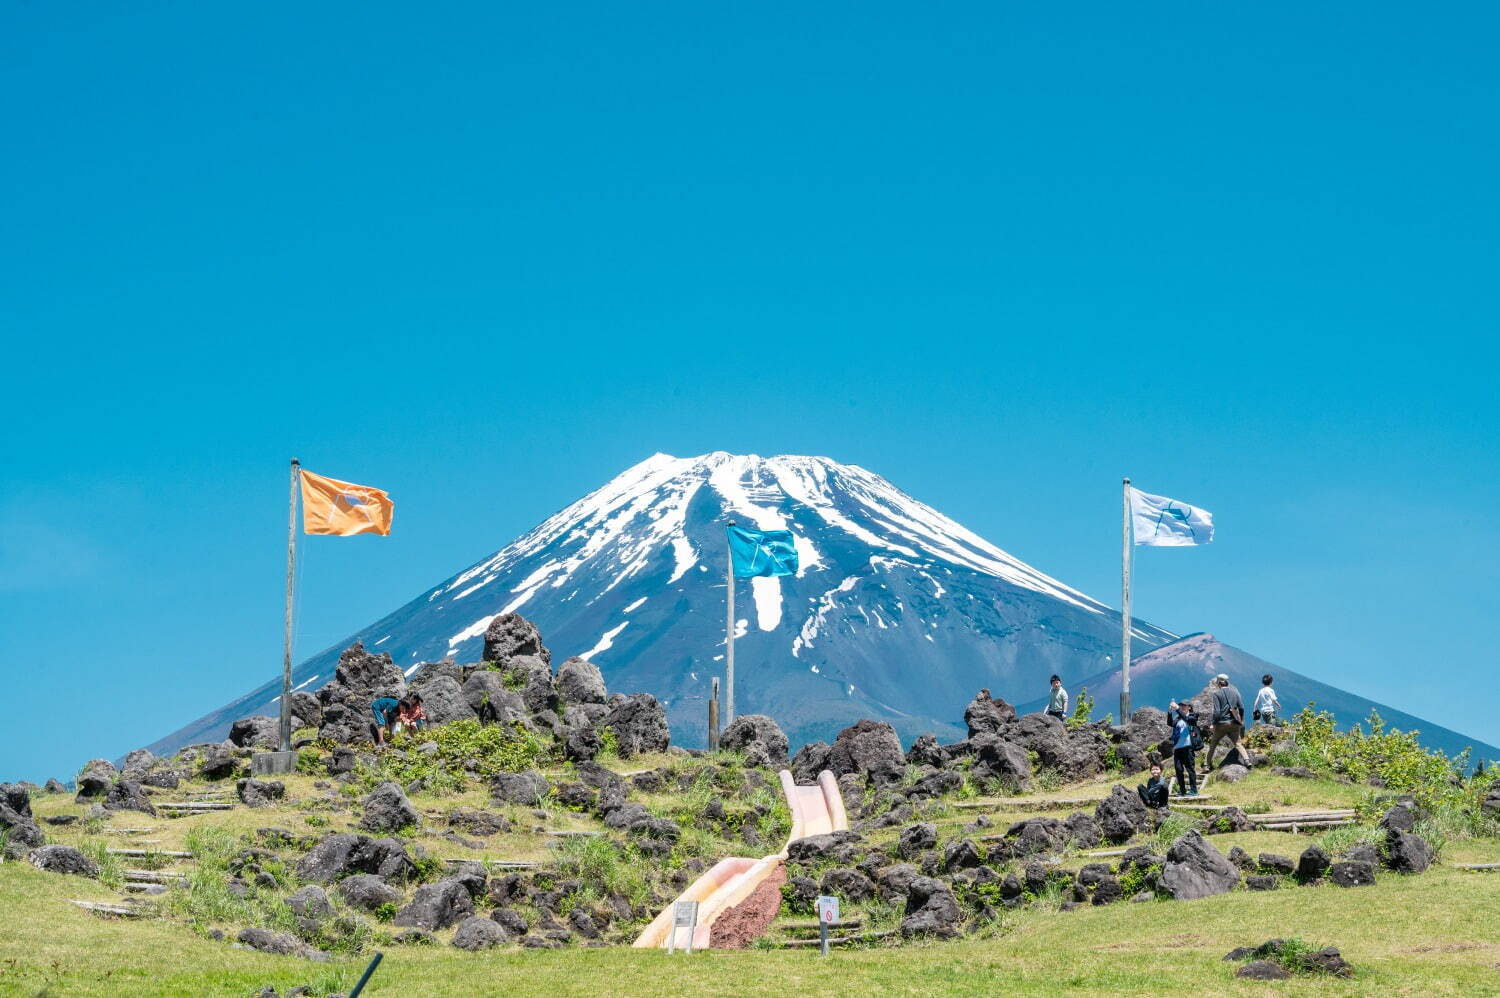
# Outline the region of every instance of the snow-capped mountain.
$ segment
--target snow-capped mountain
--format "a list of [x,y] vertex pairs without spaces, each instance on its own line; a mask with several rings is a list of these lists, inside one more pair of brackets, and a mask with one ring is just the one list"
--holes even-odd
[[[868,470],[818,457],[733,455],[719,451],[693,459],[656,454],[556,514],[512,543],[344,641],[296,666],[294,684],[314,688],[330,679],[339,651],[357,639],[408,669],[449,655],[461,662],[479,659],[485,626],[498,613],[515,611],[535,620],[557,660],[578,654],[599,664],[611,689],[651,692],[666,703],[676,739],[701,745],[711,678],[723,674],[726,580],[725,521],[794,531],[801,561],[798,575],[737,582],[737,711],[776,716],[794,742],[827,736],[860,717],[887,719],[908,737],[926,730],[956,736],[963,706],[981,686],[1012,701],[1032,699],[1054,669],[1078,676],[1108,669],[1119,649],[1119,612],[1032,568]],[[280,680],[275,680],[157,743],[163,749],[219,736],[236,717],[275,712]],[[1137,621],[1138,654],[1175,636]]]

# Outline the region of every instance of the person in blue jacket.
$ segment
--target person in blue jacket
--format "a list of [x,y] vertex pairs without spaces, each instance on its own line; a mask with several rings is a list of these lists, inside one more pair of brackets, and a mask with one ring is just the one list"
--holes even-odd
[[384,696],[378,698],[372,702],[371,707],[374,718],[373,729],[377,745],[384,744],[387,737],[391,733],[398,716],[401,701],[394,697]]
[[1189,702],[1180,703],[1174,700],[1170,703],[1169,720],[1172,724],[1173,744],[1173,757],[1178,793],[1195,797],[1199,795],[1194,756],[1198,737],[1196,731],[1197,718]]

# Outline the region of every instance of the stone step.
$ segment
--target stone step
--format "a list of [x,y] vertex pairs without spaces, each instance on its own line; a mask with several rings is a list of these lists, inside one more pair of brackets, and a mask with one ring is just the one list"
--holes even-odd
[[158,856],[173,858],[192,858],[192,853],[183,851],[109,848],[105,851],[112,855],[135,857]]
[[539,863],[535,861],[520,861],[485,859],[446,858],[444,862],[451,865],[457,865],[462,863],[477,862],[494,869],[529,869],[539,867]]
[[1014,797],[1010,798],[956,802],[954,806],[959,809],[966,810],[984,809],[1001,811],[1014,810],[1066,810],[1095,806],[1106,798],[1100,797],[1059,798]]
[[228,810],[233,809],[235,805],[229,802],[187,801],[174,801],[170,802],[154,802],[153,806],[160,810],[203,811]]
[[158,884],[171,883],[186,883],[186,876],[180,873],[145,870],[132,870],[128,869],[122,871],[122,875],[126,881],[133,882]]
[[[831,945],[836,945],[859,942],[874,941],[892,936],[898,933],[898,929],[890,929],[853,936],[830,937],[827,942]],[[783,940],[770,945],[780,948],[800,948],[821,946],[821,938]]]
[[1455,868],[1472,871],[1500,871],[1500,863],[1487,863],[1483,864],[1452,864]]
[[141,909],[133,905],[117,903],[113,904],[70,899],[69,903],[94,913],[111,915],[121,917],[138,917],[144,913]]

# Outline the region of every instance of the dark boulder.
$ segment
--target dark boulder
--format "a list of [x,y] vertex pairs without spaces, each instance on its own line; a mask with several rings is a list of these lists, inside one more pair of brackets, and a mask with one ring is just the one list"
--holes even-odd
[[473,719],[478,716],[475,710],[471,707],[459,682],[449,675],[439,675],[422,684],[413,686],[414,690],[420,693],[423,701],[423,708],[431,724],[442,724],[456,721]]
[[473,952],[504,944],[509,938],[505,929],[495,921],[481,916],[473,915],[463,920],[453,934],[452,945],[457,948]]
[[481,810],[461,807],[449,812],[447,819],[450,826],[480,837],[485,837],[510,831],[512,827],[510,820],[503,815]]
[[957,791],[963,786],[963,779],[961,774],[953,770],[939,769],[925,774],[914,783],[901,792],[908,800],[915,801],[927,799],[938,798]]
[[544,645],[539,631],[533,623],[517,613],[505,613],[495,617],[486,628],[483,643],[483,659],[501,666],[509,665],[514,658],[522,656],[538,658],[550,668],[551,653]]
[[309,946],[293,935],[257,927],[250,927],[240,931],[236,937],[237,942],[250,948],[275,955],[294,956],[319,962],[329,960],[328,955]]
[[792,759],[790,768],[796,781],[801,784],[809,784],[815,781],[820,772],[830,768],[832,747],[823,741],[805,743]]
[[1403,803],[1399,803],[1387,810],[1379,822],[1379,827],[1388,831],[1410,832],[1414,829],[1417,819],[1417,815],[1414,809]]
[[515,773],[500,773],[494,779],[491,785],[491,794],[498,801],[505,803],[536,807],[551,793],[551,786],[545,777],[534,769]]
[[80,802],[105,796],[118,778],[118,772],[112,763],[103,759],[95,759],[87,763],[76,779],[76,799]]
[[845,901],[852,902],[862,901],[874,895],[876,887],[865,874],[855,869],[844,867],[839,867],[830,870],[825,874],[821,884],[823,894],[838,897]]
[[236,747],[276,749],[279,745],[279,719],[258,715],[237,720],[232,723],[228,733],[227,740]]
[[178,771],[170,769],[163,769],[144,773],[139,780],[143,785],[164,789],[177,789],[181,781],[181,775]]
[[1150,831],[1152,826],[1148,810],[1138,794],[1116,783],[1111,789],[1109,796],[1100,802],[1094,813],[1094,819],[1104,839],[1113,843],[1122,843],[1139,833]]
[[1218,811],[1205,821],[1205,830],[1211,833],[1222,833],[1241,832],[1254,830],[1254,824],[1246,813],[1237,806],[1229,806]]
[[373,911],[386,904],[398,904],[402,897],[401,892],[373,874],[356,874],[341,881],[337,888],[339,895],[352,907],[368,911]]
[[239,759],[227,745],[218,744],[205,747],[199,761],[199,773],[204,779],[215,780],[229,778],[235,775],[239,766]]
[[945,870],[952,872],[963,869],[969,869],[982,866],[984,862],[984,858],[976,844],[967,838],[948,843],[943,852],[943,864]]
[[970,740],[982,734],[998,735],[1006,723],[1016,719],[1016,712],[1012,706],[1002,699],[997,699],[981,694],[968,704],[964,713],[964,719],[968,729],[968,736]]
[[902,936],[932,936],[950,938],[959,935],[962,921],[962,915],[951,889],[942,881],[928,877],[918,877],[909,882],[904,915],[901,925]]
[[607,690],[601,671],[598,666],[579,657],[573,657],[565,661],[558,670],[555,682],[557,693],[564,702],[572,704],[606,704]]
[[324,890],[317,885],[308,885],[285,898],[283,903],[300,917],[315,919],[327,918],[334,914],[333,908]]
[[1291,973],[1278,964],[1267,960],[1255,960],[1245,964],[1234,973],[1236,978],[1255,980],[1283,980],[1291,977]]
[[376,832],[394,832],[419,824],[422,818],[399,785],[390,780],[376,787],[363,801],[363,815],[359,824],[365,830]]
[[1315,880],[1323,876],[1331,866],[1331,860],[1327,852],[1315,844],[1308,847],[1299,858],[1295,872],[1297,877],[1304,882]]
[[142,781],[145,775],[156,765],[161,761],[156,755],[146,748],[139,748],[127,754],[121,764],[120,771],[122,778],[137,781]]
[[471,674],[461,687],[465,701],[478,719],[486,723],[512,724],[517,723],[530,726],[529,713],[520,693],[506,688],[502,673],[492,669],[480,669]]
[[1160,880],[1162,889],[1176,900],[1194,900],[1227,892],[1239,884],[1240,872],[1197,831],[1191,831],[1177,839],[1169,849]]
[[321,726],[323,717],[323,707],[315,695],[304,691],[296,691],[291,695],[290,708],[294,730],[306,728],[316,729]]
[[1032,776],[1032,769],[1026,752],[1021,746],[1005,740],[994,734],[980,734],[970,739],[968,743],[974,758],[972,774],[975,778],[998,780],[1017,790],[1023,790],[1029,787]]
[[1289,876],[1296,870],[1296,864],[1292,859],[1278,854],[1262,853],[1258,857],[1258,866],[1264,873],[1284,876]]
[[627,759],[639,754],[666,752],[670,744],[670,735],[664,710],[655,697],[643,692],[612,700],[610,712],[600,721],[600,726],[612,729],[615,733],[621,757]]
[[509,935],[518,936],[527,932],[530,926],[526,918],[521,914],[509,908],[497,907],[490,914],[490,919],[503,927]]
[[286,789],[283,781],[266,781],[250,778],[242,778],[236,782],[237,796],[247,807],[256,808],[271,806],[276,800],[283,798]]
[[842,847],[860,841],[861,835],[851,831],[835,831],[794,840],[787,846],[787,855],[791,862],[808,865],[826,858],[836,858]]
[[44,785],[45,791],[50,794],[57,794],[64,793],[68,790],[63,783],[55,778],[49,778]]
[[1279,889],[1280,880],[1278,877],[1270,875],[1250,875],[1245,878],[1246,889],[1260,891]]
[[[368,709],[368,704],[360,710],[344,703],[330,703],[324,707],[321,724],[318,731],[319,737],[345,747],[354,743],[367,743],[372,741],[373,716]],[[353,749],[346,749],[352,769]],[[339,757],[340,748],[334,748],[335,759]]]
[[1218,782],[1233,783],[1239,782],[1249,775],[1249,769],[1242,764],[1230,762],[1221,765],[1214,771],[1214,780]]
[[1076,848],[1091,848],[1099,845],[1102,840],[1102,833],[1097,823],[1088,815],[1081,813],[1074,813],[1067,818],[1064,823],[1068,836]]
[[919,823],[907,827],[898,834],[898,854],[904,857],[912,858],[935,846],[937,842],[937,834],[936,825],[932,823]]
[[38,869],[50,872],[80,876],[97,879],[100,874],[100,868],[94,861],[75,848],[63,845],[44,845],[32,850],[28,857],[30,863]]
[[951,754],[938,743],[934,734],[926,733],[918,736],[907,753],[906,760],[909,765],[942,767],[948,764],[952,758]]
[[838,733],[829,753],[828,767],[835,775],[858,774],[877,786],[899,785],[905,773],[905,756],[895,731],[888,723],[869,720],[862,720]]
[[566,760],[576,762],[593,760],[602,749],[603,743],[598,731],[590,724],[578,724],[568,728],[563,738],[562,753]]
[[1017,857],[1059,853],[1066,847],[1069,835],[1067,827],[1055,818],[1038,817],[1012,824],[1005,833],[1010,852]]
[[430,931],[449,927],[474,914],[473,899],[466,885],[459,879],[450,877],[418,888],[411,902],[398,911],[394,919],[394,925],[423,928]]
[[1390,869],[1402,873],[1420,873],[1429,868],[1434,858],[1434,850],[1426,840],[1408,832],[1393,829],[1387,834],[1385,862]]
[[889,901],[908,893],[912,882],[921,875],[917,867],[906,862],[885,867],[878,872],[876,879],[882,897]]
[[335,670],[335,682],[341,701],[366,705],[378,696],[387,695],[399,697],[407,692],[404,671],[394,664],[388,653],[370,654],[359,641],[342,652]]
[[297,874],[300,879],[313,883],[326,884],[355,873],[373,874],[387,881],[401,881],[409,879],[415,872],[415,865],[400,842],[392,838],[372,839],[366,836],[349,833],[334,833],[321,840],[297,863]]
[[1345,860],[1331,865],[1328,872],[1329,879],[1338,886],[1345,887],[1367,886],[1375,884],[1375,866],[1370,862]]
[[781,770],[789,765],[788,752],[788,739],[777,723],[766,714],[739,715],[724,731],[720,740],[721,748],[744,753],[747,765]]
[[140,782],[121,779],[111,786],[103,804],[105,808],[112,811],[129,810],[141,812],[153,816],[157,813]]

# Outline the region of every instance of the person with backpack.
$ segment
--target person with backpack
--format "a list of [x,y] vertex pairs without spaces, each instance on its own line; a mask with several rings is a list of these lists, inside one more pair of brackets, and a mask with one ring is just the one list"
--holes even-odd
[[1281,705],[1272,685],[1274,677],[1270,674],[1265,674],[1262,678],[1263,686],[1258,692],[1253,705],[1253,719],[1261,724],[1272,726],[1277,724],[1277,717],[1280,712]]
[[1205,762],[1205,769],[1212,771],[1214,753],[1219,743],[1227,739],[1238,754],[1242,766],[1249,767],[1249,754],[1243,742],[1244,730],[1244,707],[1242,698],[1238,690],[1230,684],[1227,674],[1218,674],[1212,694],[1213,716]]
[[1172,726],[1173,744],[1173,758],[1178,794],[1196,798],[1199,794],[1194,755],[1202,746],[1202,740],[1197,728],[1197,719],[1190,702],[1179,703],[1175,700],[1170,703],[1169,720]]

